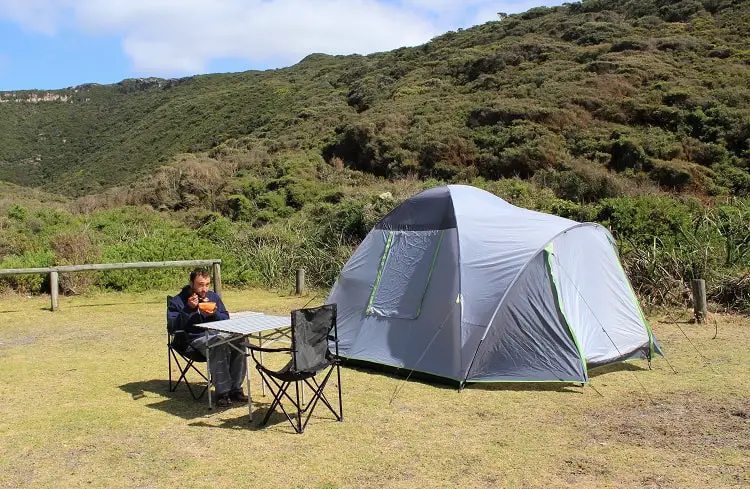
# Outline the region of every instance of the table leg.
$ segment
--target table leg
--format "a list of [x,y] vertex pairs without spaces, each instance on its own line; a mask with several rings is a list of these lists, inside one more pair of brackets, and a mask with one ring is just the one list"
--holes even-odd
[[212,410],[212,395],[211,391],[212,379],[210,365],[210,354],[209,337],[209,333],[207,329],[205,333],[206,339],[206,363],[208,383],[207,386],[207,392],[208,398],[209,410]]
[[246,380],[248,401],[249,419],[249,423],[252,423],[252,396],[250,378],[250,367],[249,356],[247,353],[247,347],[245,347],[246,369]]
[[[261,378],[261,388],[262,396],[265,397],[266,393],[266,387],[262,377]],[[258,332],[258,337],[259,347],[263,348],[263,336],[262,332]],[[263,352],[259,350],[259,355],[261,366],[263,363]]]

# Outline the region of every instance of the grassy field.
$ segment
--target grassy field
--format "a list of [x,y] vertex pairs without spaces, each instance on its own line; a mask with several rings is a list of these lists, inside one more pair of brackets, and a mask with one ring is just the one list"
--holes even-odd
[[[750,476],[750,319],[718,315],[718,337],[713,339],[714,327],[687,324],[687,312],[675,323],[661,315],[650,316],[655,332],[676,372],[660,357],[649,371],[645,362],[633,362],[593,372],[590,387],[539,384],[472,386],[459,393],[454,389],[363,370],[342,370],[345,422],[337,423],[321,409],[302,435],[296,435],[280,414],[264,430],[248,423],[245,407],[208,412],[205,403],[193,401],[184,388],[168,394],[167,381],[163,293],[149,292],[140,294],[105,294],[61,299],[61,311],[51,314],[46,297],[0,296],[0,487],[174,487],[351,488],[494,487],[667,488],[749,487]],[[311,299],[255,290],[225,292],[229,311],[250,309],[283,314]],[[252,372],[258,415],[265,411],[271,398],[259,396],[258,373]]]

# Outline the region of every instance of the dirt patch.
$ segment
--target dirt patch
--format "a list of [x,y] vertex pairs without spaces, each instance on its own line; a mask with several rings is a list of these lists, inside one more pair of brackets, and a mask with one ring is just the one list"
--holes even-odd
[[38,340],[39,336],[30,335],[28,336],[23,336],[15,338],[10,339],[6,339],[0,340],[0,349],[5,349],[32,344]]
[[708,450],[733,449],[750,452],[750,401],[727,398],[723,399],[705,399],[694,393],[679,393],[668,397],[654,398],[654,403],[645,400],[632,402],[610,409],[588,414],[585,421],[595,442],[618,442],[638,446],[647,446],[697,454],[703,454]]

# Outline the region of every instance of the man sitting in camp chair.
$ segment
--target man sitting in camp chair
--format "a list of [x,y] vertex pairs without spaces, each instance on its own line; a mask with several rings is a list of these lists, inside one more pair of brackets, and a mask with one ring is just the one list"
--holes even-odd
[[[192,347],[206,356],[207,346],[227,339],[226,333],[209,331],[208,336],[205,329],[196,325],[209,322],[229,319],[229,315],[220,297],[209,289],[211,280],[209,272],[204,268],[197,268],[190,273],[190,284],[185,286],[179,294],[172,299],[168,305],[168,320],[174,323],[177,328],[187,332]],[[211,347],[208,367],[215,390],[216,405],[222,407],[230,406],[232,401],[247,402],[248,398],[242,390],[242,383],[246,375],[246,358],[244,354],[244,343],[237,341]]]

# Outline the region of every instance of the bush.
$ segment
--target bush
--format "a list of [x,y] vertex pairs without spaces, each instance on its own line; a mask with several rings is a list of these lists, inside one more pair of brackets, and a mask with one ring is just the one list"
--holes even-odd
[[256,214],[257,208],[248,198],[243,195],[230,195],[227,199],[227,203],[229,210],[229,215],[232,220],[237,221],[253,222]]
[[689,186],[693,182],[691,173],[687,167],[686,162],[653,160],[654,167],[649,173],[650,178],[659,184],[660,186],[675,190],[682,190]]
[[519,121],[508,127],[499,126],[478,128],[475,132],[475,141],[480,150],[477,166],[480,175],[486,178],[493,179],[517,176],[523,178],[528,178],[541,169],[552,168],[568,161],[571,157],[567,152],[565,142],[561,137],[539,124],[526,121]]
[[750,174],[747,172],[727,164],[721,164],[714,167],[716,184],[730,189],[735,195],[742,196],[750,196]]
[[743,274],[722,274],[712,285],[707,292],[707,298],[712,301],[723,305],[731,311],[736,311],[746,313],[750,313],[750,274],[747,273]]
[[580,203],[596,202],[605,198],[622,196],[624,192],[623,185],[616,179],[615,175],[603,168],[600,168],[589,162],[572,170],[543,170],[536,173],[532,180],[539,187],[551,189],[557,197],[569,201]]
[[628,169],[632,169],[637,172],[643,171],[647,171],[651,169],[651,163],[642,147],[638,143],[631,139],[624,137],[619,137],[612,141],[609,150],[611,156],[609,167],[614,170],[620,172]]
[[[65,233],[57,234],[51,241],[51,247],[54,254],[54,265],[74,265],[99,263],[100,251],[87,234],[81,233]],[[59,285],[62,292],[66,295],[80,294],[85,292],[97,282],[97,272],[75,272],[61,274],[59,278]]]
[[[102,258],[105,263],[159,261],[186,260],[220,258],[225,258],[219,248],[194,232],[186,230],[173,230],[135,239],[131,242],[107,246],[102,251]],[[178,288],[186,282],[185,270],[171,269],[135,270],[114,270],[100,272],[98,286],[120,291]]]
[[[23,293],[34,293],[49,292],[49,285],[48,274],[26,274],[22,275],[16,275],[0,276],[0,285],[11,288]],[[54,253],[50,250],[43,250],[41,251],[32,251],[26,252],[21,255],[14,255],[8,256],[0,261],[0,268],[6,269],[11,268],[43,268],[52,266],[54,259]]]

